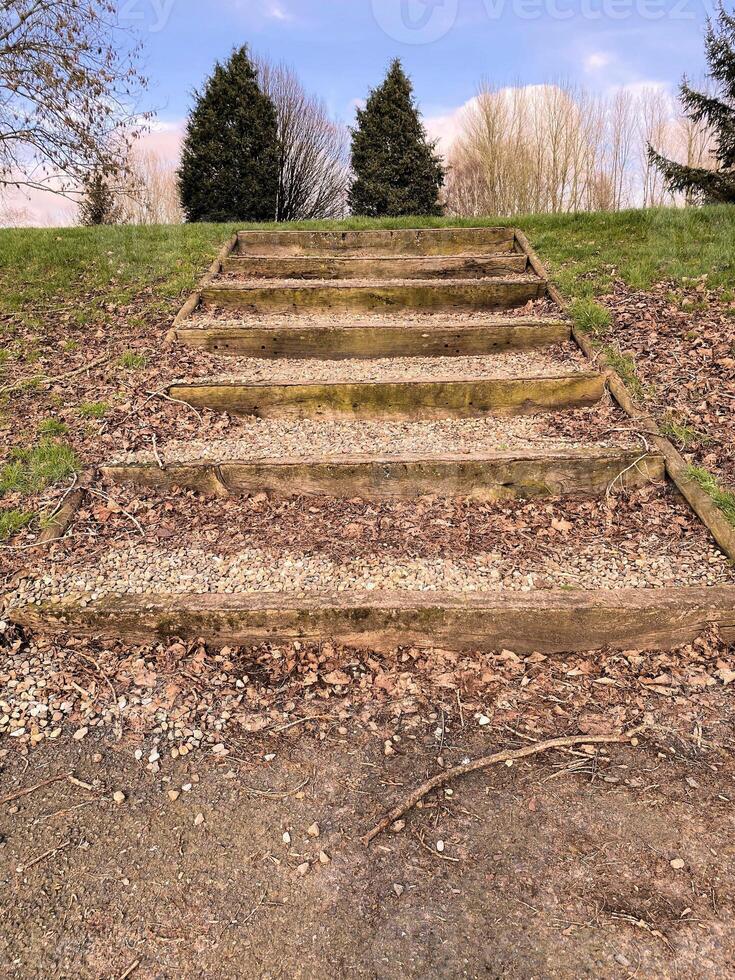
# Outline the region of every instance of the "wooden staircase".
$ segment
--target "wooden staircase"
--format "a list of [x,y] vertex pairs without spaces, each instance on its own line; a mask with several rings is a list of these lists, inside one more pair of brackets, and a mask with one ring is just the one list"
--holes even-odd
[[[458,420],[551,415],[597,406],[605,396],[604,377],[585,363],[570,340],[570,324],[548,303],[540,312],[534,307],[547,296],[547,282],[534,271],[512,228],[448,228],[359,232],[243,231],[217,278],[205,286],[196,315],[177,324],[174,341],[222,359],[221,374],[172,380],[168,396],[196,408],[265,420],[320,420],[335,427],[361,420]],[[688,641],[712,624],[735,638],[735,591],[731,586],[603,589],[534,588],[518,592],[410,591],[345,592],[339,581],[306,595],[263,591],[158,593],[154,579],[145,595],[111,594],[16,606],[14,617],[25,625],[140,641],[156,636],[204,637],[217,643],[334,639],[378,648],[391,642],[550,653],[612,646],[665,648]],[[486,501],[576,495],[592,497],[666,480],[662,457],[635,446],[562,446],[458,452],[449,439],[421,452],[402,449],[400,439],[387,453],[363,452],[360,448],[254,457],[206,440],[206,450],[183,460],[162,447],[165,464],[151,456],[112,462],[101,470],[107,482],[139,484],[165,493],[175,486],[224,497],[261,493],[407,500],[430,494]]]

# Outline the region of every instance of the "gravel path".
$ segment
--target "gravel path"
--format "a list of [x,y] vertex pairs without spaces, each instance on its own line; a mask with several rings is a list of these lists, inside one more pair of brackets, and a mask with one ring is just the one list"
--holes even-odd
[[223,371],[212,374],[210,366],[206,379],[215,382],[268,383],[277,384],[297,383],[402,382],[414,380],[431,381],[558,377],[574,372],[591,370],[588,362],[571,346],[554,348],[553,352],[508,352],[500,354],[457,357],[422,357],[330,360],[290,359],[267,360],[252,358],[217,358],[223,365]]
[[416,288],[425,287],[439,288],[449,286],[473,286],[506,282],[540,282],[539,277],[532,273],[512,273],[481,278],[404,279],[399,277],[380,279],[375,278],[331,279],[275,278],[271,279],[244,276],[235,271],[221,276],[213,285],[240,286],[246,288],[271,289],[294,288],[315,290],[322,288],[362,288],[367,287],[377,289],[396,287]]
[[282,312],[267,314],[239,311],[235,317],[231,308],[208,306],[202,308],[181,325],[186,328],[196,328],[236,326],[260,326],[272,324],[281,324],[292,327],[321,325],[328,326],[349,326],[371,324],[391,326],[426,324],[426,326],[456,324],[491,325],[519,319],[540,318],[555,321],[566,319],[556,306],[546,298],[504,311],[502,315],[484,311],[464,310],[459,314],[455,312],[419,312],[408,309],[399,313],[378,312],[362,313],[319,311]]
[[[640,445],[634,434],[623,426],[617,427],[614,412],[595,408],[562,415],[427,421],[358,421],[268,420],[248,419],[229,428],[227,438],[202,438],[170,441],[159,447],[160,455],[167,461],[215,460],[221,462],[230,460],[322,457],[360,454],[390,458],[418,454],[428,458],[453,453],[472,453],[535,450],[551,451],[582,447],[627,447]],[[150,462],[155,458],[149,450],[117,454],[109,461],[113,463]],[[565,434],[562,427],[564,422],[585,427],[580,434]]]
[[582,590],[682,586],[707,586],[735,583],[735,572],[715,546],[690,540],[666,541],[654,534],[640,538],[634,551],[624,550],[604,540],[581,548],[571,543],[553,552],[515,560],[484,552],[466,559],[384,558],[379,555],[337,561],[325,556],[249,548],[228,557],[196,544],[170,551],[146,544],[107,551],[99,560],[77,569],[49,567],[42,578],[22,583],[10,599],[10,606],[72,598],[83,603],[113,595],[285,593],[293,597],[387,590],[427,592],[529,592],[539,588],[571,587]]

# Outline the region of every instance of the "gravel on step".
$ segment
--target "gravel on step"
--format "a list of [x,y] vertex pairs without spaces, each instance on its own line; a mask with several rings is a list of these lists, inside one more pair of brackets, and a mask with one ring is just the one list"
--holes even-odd
[[269,289],[296,288],[313,290],[323,288],[364,288],[368,287],[377,289],[397,287],[415,288],[428,287],[436,288],[450,286],[472,286],[510,282],[540,282],[539,278],[533,273],[513,273],[482,278],[464,278],[420,279],[384,278],[328,279],[324,280],[296,278],[292,279],[284,278],[269,279],[245,276],[235,272],[224,274],[211,285],[215,288],[220,283],[228,286],[241,286],[247,288]]
[[[447,382],[465,380],[558,377],[574,372],[592,370],[583,355],[570,345],[563,347],[559,345],[542,352],[505,352],[500,354],[457,357],[422,357],[330,360],[290,359],[266,360],[254,358],[222,358],[223,371],[211,374],[211,366],[206,376],[207,382],[276,384],[303,383],[400,382],[416,380]],[[177,379],[179,384],[187,379]]]
[[555,304],[546,298],[498,313],[476,310],[421,312],[409,309],[394,313],[374,311],[360,313],[319,310],[287,311],[267,314],[238,311],[235,315],[230,307],[205,306],[181,324],[182,328],[196,328],[236,326],[245,327],[249,326],[258,327],[277,324],[294,327],[333,326],[352,326],[367,323],[386,326],[417,325],[425,324],[427,328],[452,323],[487,325],[522,318],[542,318],[558,320],[566,318]]
[[422,592],[530,592],[540,588],[609,589],[733,584],[735,577],[726,559],[714,546],[694,547],[683,542],[679,550],[667,553],[661,550],[661,542],[655,536],[641,541],[636,558],[603,541],[582,549],[563,549],[551,556],[540,554],[532,564],[512,562],[489,552],[464,559],[384,558],[379,555],[336,561],[328,556],[250,548],[229,557],[195,545],[171,551],[150,545],[135,546],[107,553],[92,565],[67,571],[50,567],[41,578],[22,583],[11,598],[10,606],[69,600],[85,603],[111,596],[277,593],[296,597],[391,590]]
[[[49,556],[42,572],[29,572],[10,597],[10,606],[68,598],[85,602],[116,595],[278,593],[297,597],[387,590],[470,593],[565,588],[582,590],[735,584],[735,570],[674,491],[647,488],[601,500],[512,501],[486,505],[426,498],[410,502],[333,501],[326,498],[285,499],[259,494],[247,500],[217,500],[182,491],[163,499],[153,491],[117,488],[114,510],[93,511],[76,528],[79,539],[88,541],[66,555],[62,550]],[[130,519],[134,513],[146,537],[138,539]]]
[[[609,405],[555,415],[429,421],[359,420],[334,421],[275,419],[248,419],[229,427],[226,438],[174,440],[159,446],[159,455],[168,463],[204,460],[223,462],[232,460],[325,457],[337,457],[356,454],[396,458],[412,454],[428,458],[451,454],[535,450],[553,451],[574,448],[601,448],[641,446],[629,424],[626,428]],[[115,454],[110,463],[152,462],[155,458],[150,450]]]

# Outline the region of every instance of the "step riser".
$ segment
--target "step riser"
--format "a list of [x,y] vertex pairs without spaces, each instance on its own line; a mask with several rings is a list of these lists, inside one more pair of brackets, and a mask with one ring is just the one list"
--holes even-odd
[[289,231],[267,232],[242,232],[238,237],[238,250],[240,254],[262,255],[270,253],[284,255],[301,255],[329,253],[354,253],[360,255],[388,255],[439,256],[459,253],[488,254],[513,250],[515,239],[513,229],[483,228],[479,229],[462,229],[380,230],[357,232],[307,232]]
[[528,259],[522,254],[509,254],[504,256],[472,257],[441,257],[378,259],[283,257],[272,258],[236,256],[226,261],[225,272],[239,274],[245,277],[275,279],[313,279],[317,280],[340,279],[446,279],[450,278],[475,279],[526,272]]
[[601,374],[580,374],[570,377],[515,380],[503,379],[451,382],[378,383],[371,384],[253,385],[174,385],[169,390],[170,397],[184,401],[197,408],[207,408],[236,415],[264,418],[317,418],[324,419],[389,417],[403,419],[433,419],[481,417],[485,415],[520,415],[591,406],[599,401],[604,391],[604,379]]
[[177,329],[177,340],[185,345],[202,349],[212,353],[268,358],[301,358],[348,359],[419,356],[461,356],[490,354],[501,351],[528,350],[570,341],[571,331],[567,323],[533,325],[532,326],[507,324],[456,329],[435,327],[429,329],[407,325],[399,327],[367,326],[363,328],[247,328],[231,327],[223,328]]
[[460,599],[424,593],[421,598],[366,596],[347,603],[289,600],[286,596],[252,597],[209,595],[162,599],[151,596],[99,602],[83,608],[78,605],[29,607],[14,611],[11,618],[20,625],[46,633],[71,632],[76,635],[145,644],[174,637],[189,641],[204,636],[212,645],[249,646],[267,642],[317,642],[327,640],[379,650],[410,645],[490,651],[510,648],[520,655],[536,652],[551,654],[608,648],[666,650],[691,642],[714,625],[719,627],[724,642],[735,642],[735,589],[624,590],[616,593],[561,593],[554,591],[493,597],[469,595]]
[[382,461],[273,463],[269,462],[170,465],[163,471],[156,465],[124,465],[102,468],[102,475],[115,484],[128,483],[163,490],[180,487],[217,495],[245,495],[264,491],[285,496],[320,495],[381,500],[392,499],[410,499],[426,495],[469,498],[489,502],[519,497],[560,496],[575,494],[597,497],[604,495],[614,481],[617,488],[640,486],[665,480],[665,468],[660,457],[639,461],[640,453],[599,458],[555,458],[540,460],[466,461],[386,460]]
[[490,280],[464,285],[439,284],[435,286],[415,285],[332,287],[263,287],[211,286],[204,290],[202,296],[205,305],[239,310],[252,313],[295,313],[307,311],[357,312],[377,311],[388,312],[411,310],[415,312],[449,310],[500,310],[512,308],[544,297],[547,285],[539,279],[518,282]]

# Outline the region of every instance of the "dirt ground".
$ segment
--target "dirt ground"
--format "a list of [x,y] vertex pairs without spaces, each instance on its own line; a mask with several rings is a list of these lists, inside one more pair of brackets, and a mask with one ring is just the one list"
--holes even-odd
[[[381,661],[360,651],[334,651],[342,669],[298,688],[302,667],[266,673],[267,650],[252,662],[251,685],[262,701],[263,728],[230,726],[219,743],[173,759],[162,744],[160,758],[138,723],[117,732],[102,724],[32,746],[21,737],[0,742],[0,969],[3,977],[268,978],[553,978],[721,978],[735,974],[735,852],[732,798],[733,652],[710,639],[669,655],[605,654],[521,661],[509,651],[489,658],[401,650]],[[450,782],[405,817],[405,828],[384,832],[368,849],[359,838],[426,777],[465,760],[557,735],[621,732],[641,722],[647,726],[638,743],[559,750]],[[22,797],[17,793],[55,776],[62,777]],[[199,690],[213,689],[205,672],[198,679]]]

